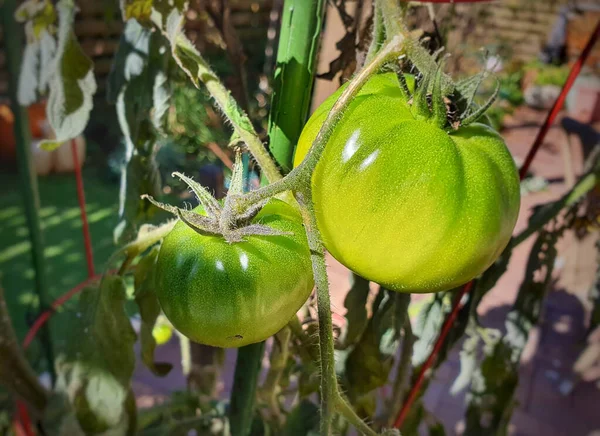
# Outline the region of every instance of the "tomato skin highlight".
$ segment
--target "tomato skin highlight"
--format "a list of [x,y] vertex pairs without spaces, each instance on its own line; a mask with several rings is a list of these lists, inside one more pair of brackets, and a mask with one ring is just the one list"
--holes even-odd
[[[520,196],[518,174],[512,157],[500,135],[485,125],[477,123],[448,132],[425,120],[415,120],[394,73],[374,75],[353,100],[333,133],[313,174],[312,189],[318,225],[326,248],[340,262],[363,277],[396,291],[418,293],[445,291],[461,285],[478,276],[494,262],[509,242],[519,212]],[[320,106],[307,123],[300,138],[295,157],[295,166],[299,165],[311,146],[327,115],[342,90],[340,89]]]
[[[313,280],[310,254],[300,214],[295,208],[277,199],[271,199],[252,221],[292,234],[283,236],[247,236],[246,241],[230,244],[221,236],[201,235],[180,220],[164,239],[157,259],[156,284],[158,299],[165,314],[176,329],[194,341],[221,348],[238,347],[265,340],[286,325],[308,298],[313,288]],[[194,211],[204,214],[203,208],[199,207]]]

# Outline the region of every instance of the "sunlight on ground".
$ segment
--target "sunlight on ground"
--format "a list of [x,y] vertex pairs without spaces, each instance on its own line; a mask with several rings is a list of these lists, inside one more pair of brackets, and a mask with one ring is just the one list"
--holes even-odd
[[[48,292],[52,301],[85,279],[87,274],[81,219],[74,176],[70,174],[53,175],[39,179],[40,208],[39,215],[42,221]],[[23,338],[37,311],[38,297],[34,284],[34,270],[31,260],[29,236],[17,174],[3,172],[0,176],[0,183],[3,187],[0,197],[0,285],[4,288],[10,313],[18,336]],[[98,271],[106,266],[106,262],[115,249],[112,239],[112,232],[117,220],[118,183],[107,183],[100,180],[94,168],[84,168],[84,181],[88,215],[95,265]],[[62,342],[63,330],[59,316],[55,316],[52,323],[53,335],[56,343]],[[35,359],[40,353],[39,347],[34,347],[30,354]],[[73,302],[69,302],[66,306],[72,306]]]

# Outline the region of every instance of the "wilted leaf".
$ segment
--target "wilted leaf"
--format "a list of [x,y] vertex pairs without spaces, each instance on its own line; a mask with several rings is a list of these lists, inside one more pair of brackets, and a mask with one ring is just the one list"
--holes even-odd
[[437,293],[432,300],[426,303],[421,310],[417,318],[414,329],[414,334],[418,339],[415,341],[413,351],[413,366],[420,366],[426,360],[430,353],[439,334],[440,329],[444,321],[445,316],[449,309],[449,304],[445,302],[445,293]]
[[[394,294],[380,287],[379,292],[373,304],[373,315],[359,341],[349,354],[345,364],[345,374],[348,381],[348,389],[352,391],[352,395],[364,395],[376,388],[382,386],[386,383],[394,361],[394,355],[398,345],[399,332],[395,332],[396,328],[394,321]],[[395,346],[390,346],[392,341]]]
[[93,104],[93,96],[96,91],[96,83],[93,73],[93,63],[85,54],[78,42],[72,28],[74,17],[74,6],[71,0],[61,0],[57,6],[59,13],[58,46],[55,59],[55,66],[50,84],[50,92],[47,107],[47,115],[49,123],[55,134],[55,139],[41,142],[41,147],[47,150],[53,150],[66,141],[74,138],[81,134],[87,124]]
[[82,429],[87,433],[99,433],[119,428],[123,435],[132,419],[128,405],[128,399],[131,379],[135,364],[133,347],[136,337],[124,308],[126,293],[125,283],[121,277],[108,275],[103,278],[99,288],[86,288],[81,294],[77,311],[71,314],[68,322],[70,335],[66,352],[58,356],[56,363],[57,380],[56,391],[67,396]]
[[518,381],[518,370],[522,352],[527,342],[531,328],[538,322],[542,305],[546,292],[552,281],[552,273],[557,254],[556,247],[557,240],[565,229],[557,226],[552,230],[542,230],[532,247],[528,261],[524,279],[521,285],[514,305],[506,320],[506,335],[500,340],[494,340],[494,344],[483,348],[485,357],[479,368],[473,375],[470,389],[467,399],[466,427],[465,435],[495,434],[505,434],[515,402],[514,395]]
[[118,97],[125,85],[135,77],[140,76],[146,67],[149,55],[150,47],[151,30],[140,25],[137,21],[132,19],[127,21],[123,32],[120,39],[118,48],[114,58],[110,73],[107,82],[107,100],[112,103],[116,103]]
[[186,8],[187,0],[121,0],[121,9],[124,21],[134,18],[145,25],[155,24],[159,29],[163,29],[166,24],[167,17],[173,12],[181,12]]
[[480,342],[480,337],[477,331],[473,326],[468,331],[468,338],[464,341],[462,349],[460,353],[460,372],[454,381],[450,390],[451,395],[455,395],[464,389],[468,387],[470,383],[477,366],[477,356],[478,346]]
[[53,5],[50,1],[27,0],[15,11],[15,17],[17,21],[25,23],[25,33],[28,40],[24,50],[18,85],[17,96],[19,103],[24,106],[30,105],[37,100],[39,95],[46,92],[50,78],[55,68],[53,61],[56,48],[56,42],[54,38],[56,15]]
[[350,289],[344,300],[344,306],[347,310],[345,317],[347,321],[345,331],[341,341],[344,348],[357,342],[367,325],[368,319],[366,305],[368,296],[370,291],[369,281],[355,274],[352,274],[352,284]]
[[173,365],[166,363],[158,363],[154,361],[154,351],[156,347],[156,341],[153,335],[153,330],[161,310],[154,288],[155,284],[155,275],[156,261],[159,251],[159,247],[154,247],[150,252],[143,257],[136,267],[134,276],[135,296],[135,300],[139,307],[141,319],[142,320],[140,334],[142,362],[156,375],[161,376],[167,375]]
[[21,67],[20,71],[19,82],[17,93],[17,99],[20,105],[27,106],[33,103],[37,100],[38,77],[37,73],[39,69],[40,45],[40,41],[32,41],[26,45],[23,54]]

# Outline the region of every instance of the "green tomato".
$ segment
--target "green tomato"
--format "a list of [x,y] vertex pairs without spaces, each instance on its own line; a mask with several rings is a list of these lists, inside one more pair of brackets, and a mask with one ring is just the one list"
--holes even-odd
[[157,345],[162,345],[166,343],[171,339],[172,335],[172,329],[168,325],[162,324],[158,324],[154,326],[152,331],[152,335],[155,340]]
[[[253,219],[253,223],[259,223],[290,234],[279,236],[247,236],[244,242],[229,244],[222,236],[201,235],[180,220],[164,239],[157,259],[156,288],[158,299],[166,316],[177,330],[196,342],[217,347],[238,347],[265,340],[286,325],[310,295],[313,285],[313,280],[309,249],[301,217],[297,209],[278,199],[271,199]],[[201,214],[206,214],[199,206],[194,211]]]
[[[496,260],[509,241],[518,216],[520,199],[518,174],[512,157],[500,135],[489,127],[478,123],[447,132],[428,120],[415,118],[394,73],[373,76],[353,100],[331,136],[312,177],[312,190],[318,224],[326,248],[340,262],[363,277],[396,291],[421,293],[444,291],[465,283],[482,273]],[[340,89],[320,106],[308,121],[299,140],[294,165],[300,164],[316,137],[327,115],[343,89]]]

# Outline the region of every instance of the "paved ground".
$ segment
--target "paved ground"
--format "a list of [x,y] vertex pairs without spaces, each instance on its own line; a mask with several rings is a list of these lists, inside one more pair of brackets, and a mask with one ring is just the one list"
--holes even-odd
[[[560,393],[573,382],[572,365],[582,348],[585,330],[587,292],[596,267],[596,260],[593,237],[577,243],[571,237],[562,242],[558,266],[561,276],[545,304],[543,322],[533,332],[523,357],[518,394],[519,405],[511,422],[511,434],[525,436],[554,435],[583,436],[600,434],[600,388],[592,383],[577,383],[569,393]],[[532,172],[552,181],[547,189],[524,197],[516,231],[524,228],[532,206],[555,199],[567,190],[561,145],[567,139],[558,124],[550,132],[532,167]],[[458,350],[455,350],[446,363],[440,368],[425,397],[427,408],[444,423],[448,434],[459,432],[464,411],[464,394],[453,396],[449,393],[450,387],[459,370]],[[480,311],[485,324],[492,327],[501,327],[505,316],[514,299],[523,276],[525,264],[533,239],[522,244],[513,255],[508,271],[481,304]],[[515,114],[515,120],[504,133],[511,150],[518,159],[524,157],[544,117],[542,113],[524,109]],[[179,370],[175,370],[165,379],[155,379],[141,366],[136,373],[135,388],[140,406],[149,406],[161,397],[166,398],[171,390],[184,387],[185,382]],[[335,315],[343,316],[343,302],[348,286],[348,271],[331,258],[330,262],[330,277],[332,284],[332,308]],[[176,339],[159,350],[160,358],[178,364],[179,353]],[[576,174],[581,172],[584,152],[580,141],[576,136],[572,142],[573,160]],[[224,394],[230,389],[235,352],[227,352],[226,373],[220,389]]]

